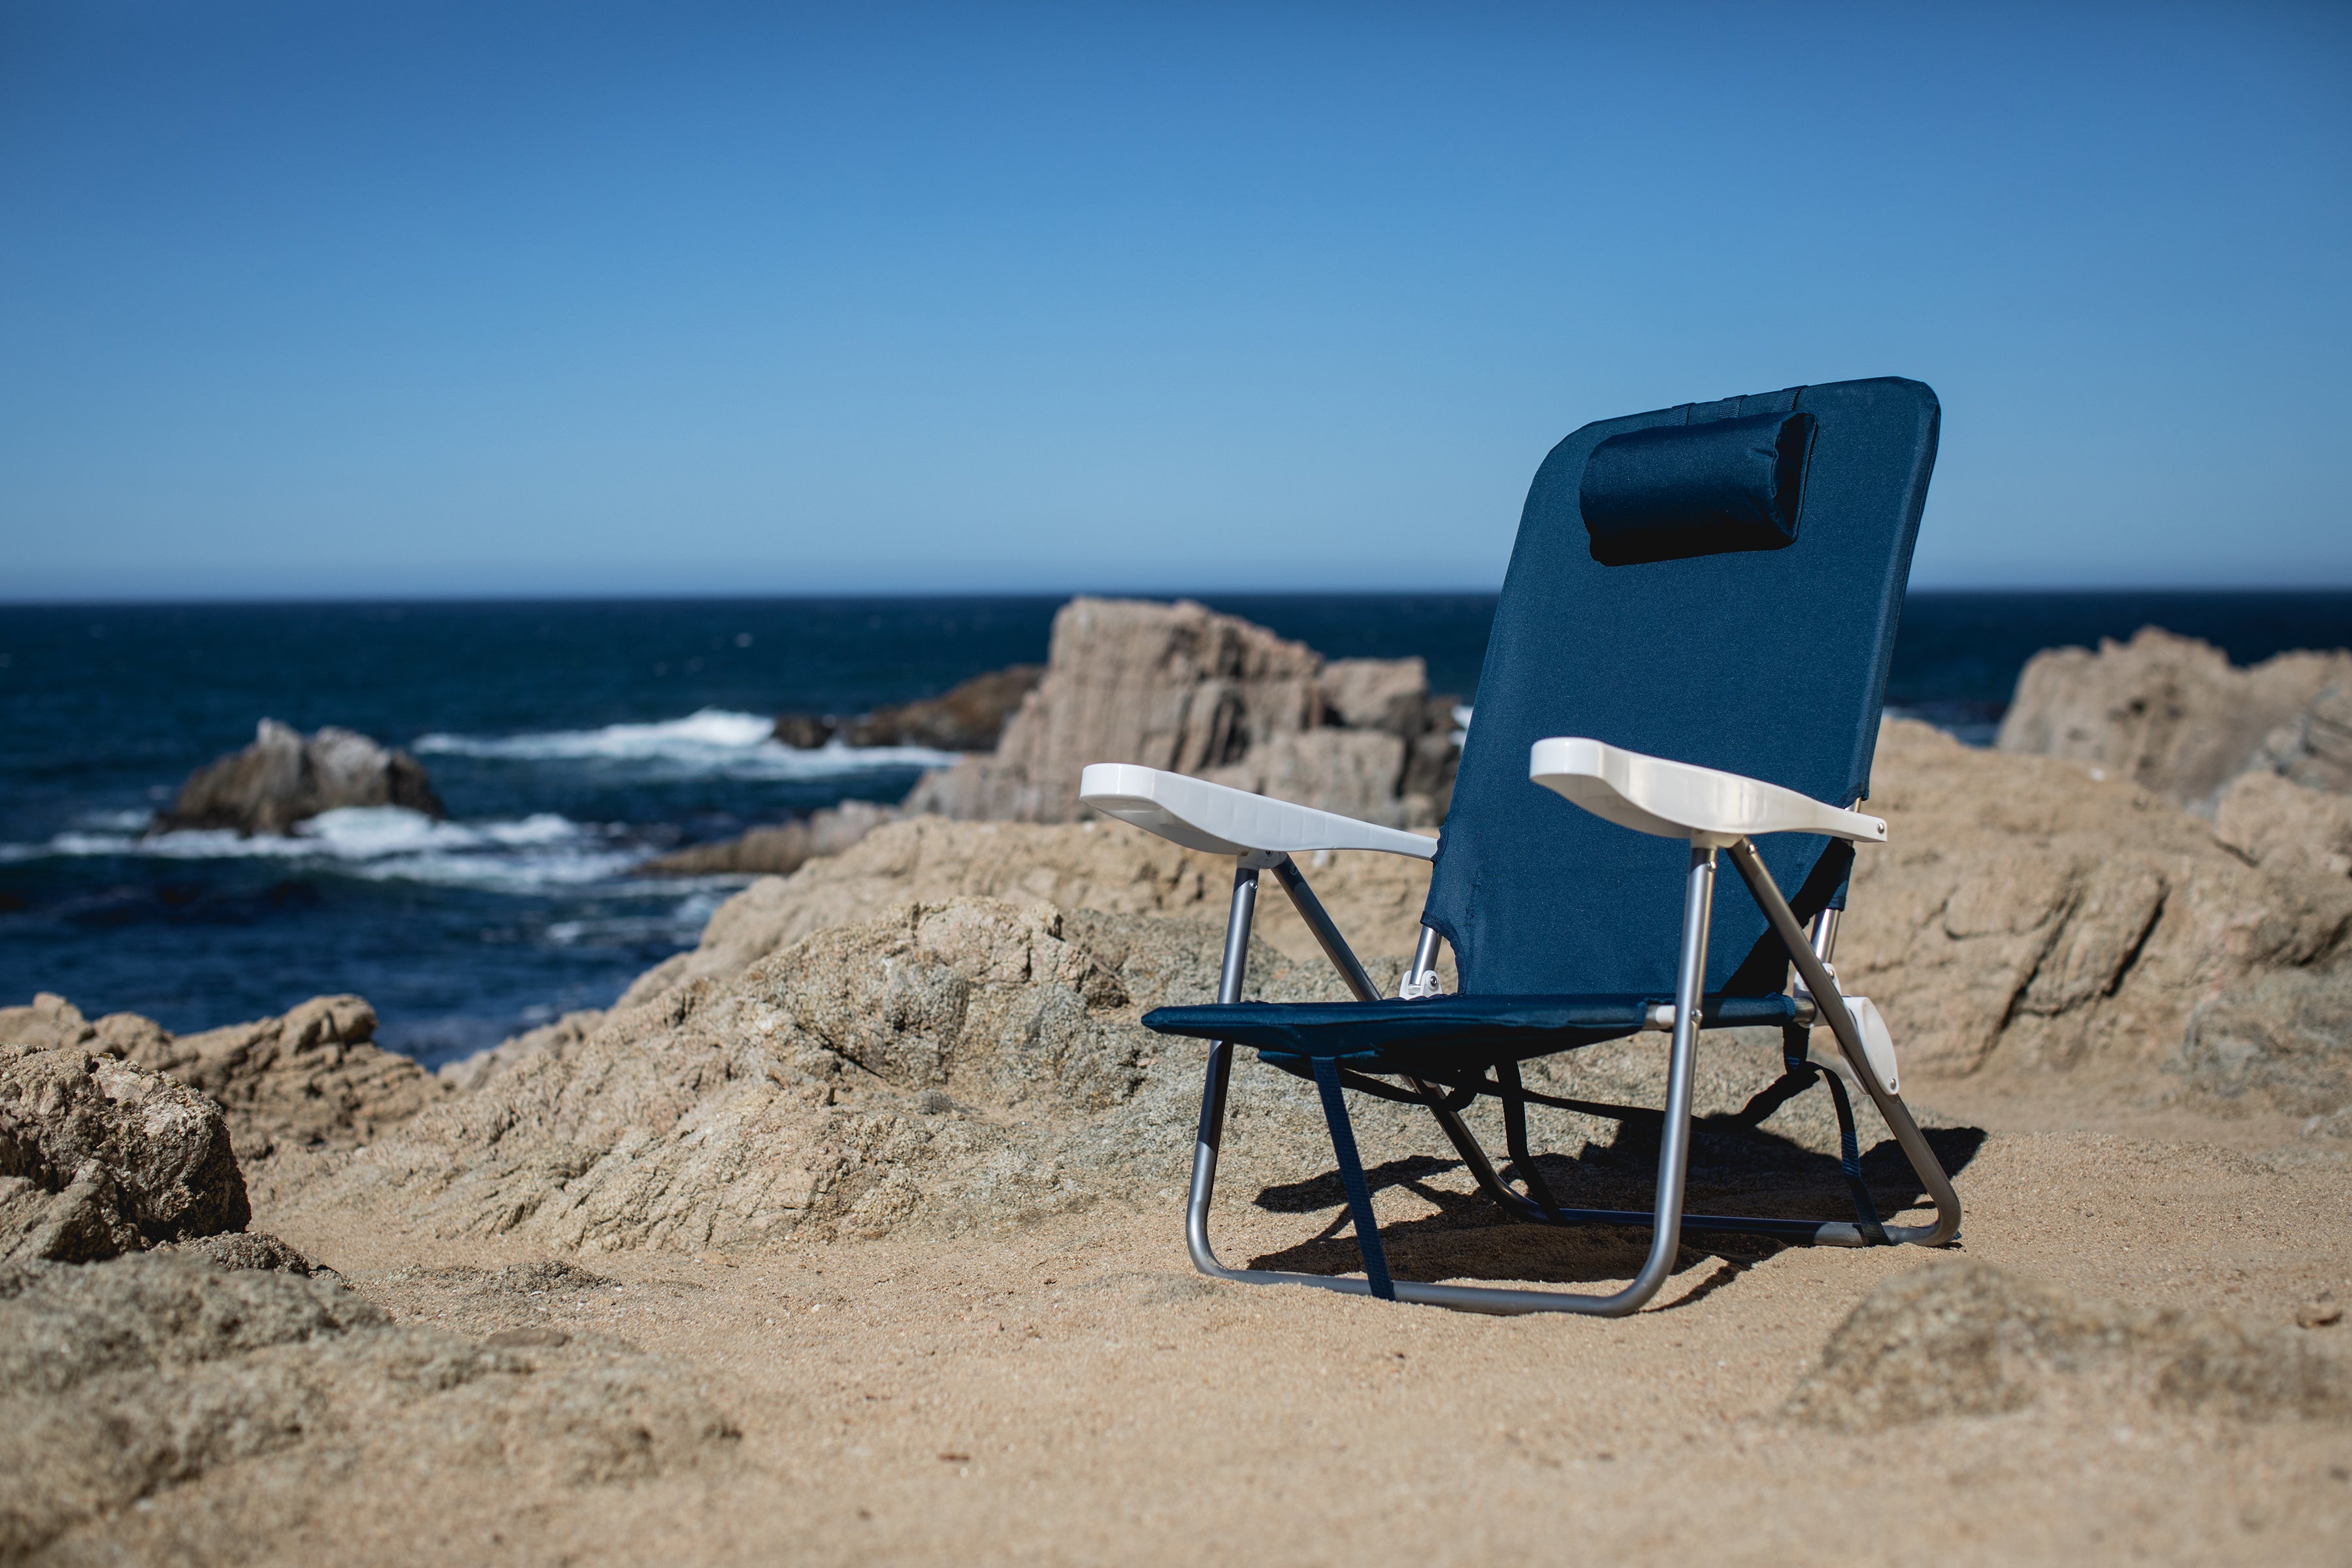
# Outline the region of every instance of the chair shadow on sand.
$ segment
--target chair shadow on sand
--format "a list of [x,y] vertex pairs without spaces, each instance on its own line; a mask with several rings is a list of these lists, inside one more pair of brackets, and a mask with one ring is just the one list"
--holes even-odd
[[[1501,1280],[1580,1285],[1628,1279],[1640,1269],[1651,1238],[1648,1227],[1533,1225],[1510,1219],[1477,1191],[1436,1184],[1433,1178],[1465,1170],[1457,1159],[1414,1155],[1366,1169],[1373,1194],[1402,1188],[1437,1212],[1381,1226],[1391,1266],[1399,1279]],[[1686,1202],[1691,1214],[1736,1212],[1792,1217],[1850,1219],[1853,1206],[1837,1156],[1807,1150],[1783,1137],[1718,1116],[1695,1119]],[[1576,1157],[1538,1153],[1534,1162],[1558,1204],[1580,1208],[1647,1209],[1652,1204],[1661,1117],[1650,1112],[1623,1121],[1608,1143],[1587,1143]],[[1253,1258],[1248,1268],[1335,1275],[1361,1271],[1362,1255],[1351,1234],[1341,1177],[1335,1167],[1308,1179],[1267,1186],[1253,1200],[1260,1209],[1286,1215],[1335,1210],[1324,1230],[1305,1241]],[[1674,1305],[1686,1305],[1734,1281],[1746,1268],[1786,1248],[1767,1237],[1708,1232],[1685,1221],[1675,1275],[1713,1260],[1724,1266]],[[1890,1137],[1863,1154],[1862,1174],[1882,1217],[1929,1202],[1898,1145]],[[1947,1172],[1957,1175],[1974,1157],[1988,1136],[1981,1128],[1924,1129],[1925,1137]],[[1524,1172],[1502,1163],[1497,1170],[1524,1189]]]

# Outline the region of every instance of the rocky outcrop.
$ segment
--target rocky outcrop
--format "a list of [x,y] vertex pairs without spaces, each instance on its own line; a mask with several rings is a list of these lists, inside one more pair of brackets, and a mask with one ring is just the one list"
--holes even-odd
[[2352,796],[2306,787],[2272,772],[2252,772],[2240,776],[2223,791],[2216,805],[2212,830],[2217,841],[2252,864],[2278,871],[2301,870],[2338,877],[2352,875]]
[[[1048,901],[1056,907],[1223,921],[1231,889],[1231,861],[1183,849],[1123,825],[1098,822],[1050,826],[955,822],[919,816],[886,826],[839,856],[811,861],[789,879],[761,879],[724,903],[708,922],[698,948],[674,956],[641,976],[619,1003],[625,1008],[651,1000],[693,980],[731,978],[761,959],[820,931],[862,922],[898,904],[972,897]],[[1307,869],[1313,887],[1361,954],[1401,957],[1412,948],[1429,879],[1428,863],[1387,854],[1340,854]],[[1262,899],[1255,931],[1271,947],[1301,963],[1318,961],[1319,949],[1285,899]]]
[[2210,825],[2110,771],[2053,759],[1972,751],[1919,722],[1889,719],[1883,729],[1869,809],[1890,822],[1889,844],[1859,853],[1839,955],[1841,975],[1882,1006],[1914,1070],[1960,1074],[1996,1067],[2042,1070],[2097,1065],[2147,1080],[2179,1050],[2196,1008],[2283,972],[2326,973],[2342,961],[2352,920],[2352,880],[2282,865],[2251,867],[2214,839]]
[[1278,789],[1297,802],[1389,824],[1430,823],[1439,819],[1451,781],[1451,704],[1438,704],[1435,722],[1420,661],[1344,661],[1327,692],[1325,661],[1310,648],[1190,601],[1169,604],[1080,598],[1056,614],[1045,674],[1009,721],[996,751],[927,776],[908,797],[904,809],[962,819],[1054,823],[1076,819],[1078,775],[1089,762],[1129,761],[1255,789]]
[[[0,1561],[16,1562],[71,1543],[78,1531],[104,1533],[94,1555],[122,1561],[242,1561],[257,1539],[302,1543],[290,1556],[319,1559],[340,1531],[400,1529],[410,1541],[432,1537],[442,1521],[419,1521],[412,1487],[383,1487],[383,1477],[486,1477],[493,1505],[521,1484],[574,1489],[634,1481],[730,1458],[736,1429],[682,1371],[608,1339],[541,1332],[519,1348],[477,1343],[438,1328],[398,1324],[333,1279],[278,1268],[225,1268],[197,1257],[149,1255],[74,1268],[37,1265],[0,1275]],[[240,1482],[230,1498],[203,1496],[205,1478],[234,1469]],[[444,1494],[433,1512],[466,1505]]]
[[60,998],[44,994],[29,1007],[0,1009],[0,1261],[100,1259],[171,1241],[242,1229],[250,1218],[249,1205],[225,1116],[217,1104],[173,1079],[109,1053],[107,1039],[128,1031],[110,1019],[92,1026]]
[[264,718],[252,744],[194,772],[183,785],[171,808],[158,816],[156,828],[229,828],[243,834],[284,834],[308,817],[340,807],[400,806],[439,818],[446,814],[420,764],[405,752],[383,748],[365,735],[335,727],[323,728],[306,737],[287,725]]
[[897,810],[860,801],[848,801],[776,826],[754,828],[733,838],[693,847],[651,859],[635,868],[636,874],[656,876],[749,875],[788,875],[814,858],[840,855],[878,826],[898,819]]
[[367,1142],[449,1091],[414,1060],[373,1044],[376,1016],[364,998],[344,994],[316,997],[279,1016],[176,1037],[136,1016],[122,1015],[108,1037],[128,1059],[183,1081],[224,1106],[240,1159],[260,1159],[281,1148],[341,1149]]
[[[434,1109],[279,1198],[302,1223],[334,1224],[329,1209],[394,1216],[442,1239],[503,1237],[563,1252],[749,1247],[788,1240],[984,1231],[1181,1185],[1198,1116],[1200,1048],[1151,1035],[1137,1020],[1146,1008],[1214,995],[1222,932],[1204,921],[958,897],[892,907],[859,923],[817,931],[725,978],[703,976],[545,1040],[467,1094]],[[1270,1068],[1235,1074],[1226,1163],[1235,1192],[1328,1168],[1327,1137],[1312,1090]],[[1653,1101],[1663,1089],[1663,1054],[1641,1042],[1529,1066],[1533,1081],[1549,1092]],[[1248,996],[1332,1001],[1347,993],[1322,958],[1301,963],[1254,942]],[[1780,1070],[1772,1050],[1711,1051],[1697,1085],[1702,1114],[1737,1108]],[[1357,1132],[1368,1163],[1429,1153],[1430,1131],[1419,1109],[1370,1101],[1356,1108]],[[1825,1173],[1838,1135],[1825,1096],[1811,1095],[1777,1113],[1774,1132],[1811,1149]],[[1372,963],[1375,979],[1392,985],[1402,964],[1393,958]],[[1635,1184],[1650,1178],[1638,1156],[1627,1167]],[[1485,1109],[1472,1120],[1499,1141]]]
[[1997,749],[2096,763],[2178,805],[2209,805],[2229,782],[2250,770],[2275,773],[2317,788],[2352,788],[2352,651],[2284,653],[2253,667],[2233,667],[2220,648],[2149,626],[2126,644],[2104,639],[2096,652],[2074,647],[2044,650],[2027,663],[1999,734]]
[[[1927,1074],[2109,1066],[2160,1088],[2159,1069],[2176,1059],[2197,1008],[2280,973],[2326,975],[2339,960],[2352,920],[2352,880],[2290,858],[2254,866],[2214,839],[2215,826],[2129,784],[2075,763],[1968,749],[1923,723],[1890,719],[1883,729],[1871,809],[1890,820],[1890,844],[1861,853],[1840,953],[1841,972],[1887,1012],[1908,1065]],[[699,947],[648,971],[624,1000],[633,1006],[702,978],[724,980],[814,931],[870,919],[895,902],[981,896],[1222,922],[1230,886],[1230,865],[1118,825],[961,824],[918,817],[887,826],[840,857],[810,862],[791,879],[757,881],[717,911]],[[1334,856],[1308,876],[1360,952],[1395,960],[1410,951],[1428,880],[1425,863],[1369,854]],[[1280,897],[1261,900],[1259,934],[1296,962],[1313,963],[1318,948]]]
[[1018,665],[972,677],[938,697],[883,707],[845,721],[830,715],[787,713],[778,715],[773,733],[781,742],[801,749],[813,749],[836,741],[853,747],[910,746],[949,751],[982,752],[996,748],[1007,721],[1044,677],[1044,666]]
[[2053,1399],[2074,1398],[2110,1410],[2124,1402],[2185,1413],[2249,1419],[2352,1420],[2352,1364],[2315,1344],[2308,1331],[2208,1312],[2128,1307],[2084,1299],[1969,1259],[1949,1258],[1902,1274],[1877,1288],[1829,1339],[1820,1367],[1792,1394],[1785,1414],[1806,1424],[1864,1432],[1954,1415],[1997,1416]]

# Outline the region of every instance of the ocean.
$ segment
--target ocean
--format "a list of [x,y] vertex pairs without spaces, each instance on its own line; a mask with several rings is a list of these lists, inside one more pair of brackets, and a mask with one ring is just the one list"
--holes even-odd
[[[575,1008],[607,1005],[636,973],[686,945],[740,879],[650,879],[630,874],[646,857],[852,798],[894,803],[941,755],[913,749],[792,751],[768,738],[777,710],[850,713],[935,693],[980,671],[1043,659],[1056,597],[919,599],[4,606],[0,620],[0,1005],[59,991],[89,1014],[136,1010],[182,1032],[265,1016],[319,993],[357,991],[377,1006],[382,1041],[434,1065]],[[2292,647],[2352,646],[2352,593],[1918,594],[1907,602],[1888,704],[1989,744],[2022,662],[2041,647],[2126,636],[2151,622],[2213,641],[2242,664]],[[452,814],[444,823],[394,810],[332,813],[293,839],[143,831],[190,770],[247,742],[264,715],[309,730],[338,723],[416,752]],[[1435,688],[1473,699],[1494,599],[1491,595],[1201,595],[1333,657],[1423,655]]]

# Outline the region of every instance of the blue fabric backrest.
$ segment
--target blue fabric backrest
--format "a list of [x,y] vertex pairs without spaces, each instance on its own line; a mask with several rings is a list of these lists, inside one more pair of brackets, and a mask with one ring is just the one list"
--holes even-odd
[[[1528,500],[1497,612],[1423,918],[1455,948],[1464,991],[1475,994],[1673,993],[1688,846],[1609,825],[1528,781],[1528,751],[1537,739],[1569,734],[1769,781],[1843,806],[1865,795],[1908,569],[1937,447],[1939,409],[1931,389],[1915,381],[1884,378],[1801,387],[1588,424],[1559,443],[1541,465]],[[1601,442],[1623,433],[1796,411],[1815,421],[1792,540],[1770,549],[1729,543],[1708,552],[1605,564],[1580,506],[1589,457]],[[1761,911],[1726,863],[1717,879],[1708,990],[1761,995],[1785,987],[1788,968]],[[1781,834],[1758,842],[1764,859],[1801,918],[1840,901],[1852,853],[1832,840]],[[1622,473],[1596,470],[1596,483],[1623,488]]]

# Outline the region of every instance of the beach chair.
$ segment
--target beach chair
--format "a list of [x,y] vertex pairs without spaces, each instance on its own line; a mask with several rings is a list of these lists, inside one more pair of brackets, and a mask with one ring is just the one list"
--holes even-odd
[[[1852,809],[1866,794],[1897,621],[1937,445],[1939,405],[1921,383],[1875,379],[1795,388],[1588,424],[1553,447],[1534,479],[1500,597],[1449,812],[1438,841],[1139,765],[1096,764],[1084,770],[1080,798],[1108,816],[1236,863],[1217,1004],[1154,1009],[1148,1028],[1211,1042],[1186,1222],[1191,1256],[1203,1274],[1251,1283],[1287,1283],[1484,1312],[1631,1313],[1653,1298],[1675,1266],[1683,1232],[1747,1232],[1794,1245],[1941,1245],[1958,1235],[1961,1211],[1948,1178],[1901,1100],[1894,1047],[1874,1006],[1841,993],[1831,960],[1855,847],[1884,843],[1885,824]],[[1647,1260],[1625,1288],[1607,1295],[1398,1280],[1389,1268],[1346,1106],[1349,1091],[1425,1106],[1484,1194],[1517,1221],[1648,1227]],[[1318,1087],[1364,1266],[1363,1279],[1224,1266],[1207,1235],[1234,1050],[1240,1047]],[[1743,1116],[1750,1125],[1818,1079],[1836,1099],[1853,1220],[1683,1214],[1696,1044],[1701,1028],[1779,1026],[1787,1071]],[[1527,1143],[1528,1104],[1599,1109],[1528,1090],[1520,1062],[1646,1031],[1667,1034],[1670,1060],[1653,1211],[1572,1208],[1549,1191]],[[1312,891],[1295,858],[1317,850],[1384,851],[1434,859],[1421,933],[1397,996],[1383,998]],[[1271,871],[1359,1000],[1307,1004],[1244,1003],[1247,944],[1261,876]],[[1862,1181],[1853,1118],[1839,1077],[1808,1059],[1811,1026],[1827,1026],[1847,1070],[1877,1107],[1937,1211],[1932,1225],[1883,1224]],[[1459,1113],[1477,1095],[1499,1100],[1515,1185],[1506,1182]],[[1452,946],[1460,991],[1440,994],[1439,942]],[[1717,887],[1719,855],[1738,873]]]

